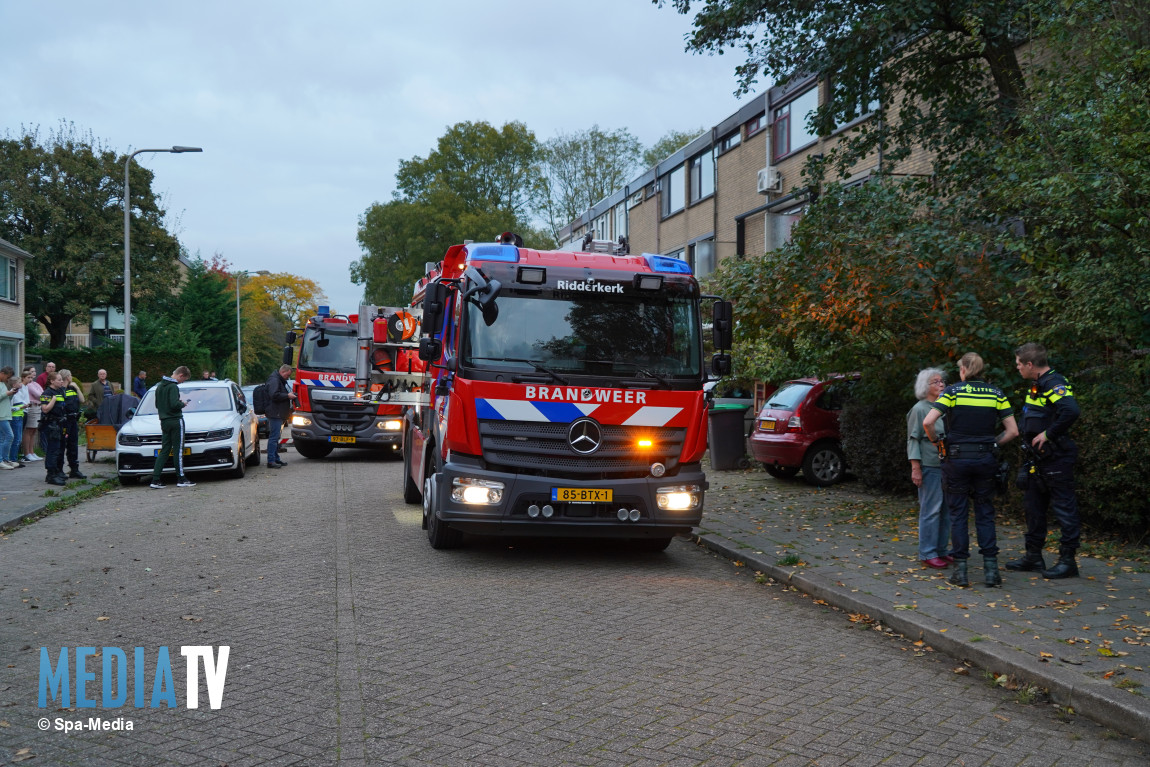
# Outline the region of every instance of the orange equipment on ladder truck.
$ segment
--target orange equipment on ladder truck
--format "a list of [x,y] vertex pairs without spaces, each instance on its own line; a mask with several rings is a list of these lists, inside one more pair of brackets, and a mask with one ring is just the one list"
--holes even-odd
[[[401,447],[403,409],[421,401],[420,393],[424,364],[418,357],[418,334],[421,309],[360,305],[358,315],[332,315],[326,306],[318,307],[318,314],[310,318],[300,334],[289,331],[283,360],[287,365],[297,358],[294,378],[297,401],[290,422],[292,440],[299,453],[306,458],[322,458],[338,447],[377,449],[398,453]],[[299,340],[298,355],[293,355],[293,345]]]
[[[702,308],[704,297],[687,263],[660,255],[625,255],[608,242],[582,244],[603,253],[540,251],[523,248],[517,235],[506,233],[497,242],[456,245],[417,284],[412,306],[423,306],[423,332],[418,353],[428,366],[424,378],[425,402],[406,411],[404,437],[404,501],[423,504],[423,522],[433,548],[458,547],[465,534],[622,538],[646,550],[663,550],[675,534],[687,532],[700,522],[707,483],[700,462],[707,447]],[[730,373],[731,303],[715,298],[713,319],[716,353],[709,368],[718,376]]]

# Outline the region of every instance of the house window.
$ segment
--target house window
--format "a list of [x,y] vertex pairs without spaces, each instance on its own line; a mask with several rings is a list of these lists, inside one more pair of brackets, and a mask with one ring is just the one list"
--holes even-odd
[[661,181],[662,201],[662,214],[664,218],[676,213],[684,208],[685,184],[685,165],[679,165],[669,173],[663,176]]
[[793,208],[776,213],[768,213],[765,218],[766,232],[766,247],[768,251],[778,249],[790,241],[792,227],[801,219],[805,206],[798,206]]
[[21,363],[19,352],[20,350],[20,344],[18,340],[9,338],[0,338],[0,367],[11,367],[15,370],[19,370]]
[[614,208],[615,225],[614,228],[616,241],[619,237],[628,235],[627,219],[626,210],[628,205],[621,203]]
[[592,227],[592,232],[595,239],[606,240],[611,239],[609,230],[610,218],[610,214],[604,214],[593,220]]
[[808,125],[809,116],[818,109],[818,88],[817,84],[786,104],[773,110],[772,133],[773,157],[777,159],[800,149],[817,140],[818,136]]
[[741,134],[739,130],[736,130],[722,139],[719,144],[719,153],[722,154],[738,146],[741,142]]
[[714,193],[714,158],[710,150],[694,157],[690,162],[690,202],[693,204]]
[[878,110],[880,103],[878,96],[879,73],[875,71],[862,83],[854,87],[854,91],[861,89],[862,93],[849,91],[846,85],[839,79],[832,80],[832,85],[836,101],[842,106],[843,112],[840,118],[842,125],[848,124]]
[[18,265],[16,259],[8,257],[0,257],[0,298],[14,301],[18,301]]
[[766,115],[763,113],[753,118],[744,124],[747,139],[759,132],[765,127],[766,121],[765,122]]
[[715,269],[714,256],[714,239],[707,239],[689,245],[689,262],[697,278],[703,278],[709,275]]

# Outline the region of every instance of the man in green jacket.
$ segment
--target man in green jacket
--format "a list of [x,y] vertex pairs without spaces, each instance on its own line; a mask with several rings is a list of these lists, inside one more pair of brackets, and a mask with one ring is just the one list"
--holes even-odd
[[171,454],[178,476],[177,487],[194,487],[195,483],[185,476],[183,466],[183,449],[184,425],[182,412],[186,402],[180,398],[178,385],[188,380],[191,371],[185,366],[179,366],[170,376],[164,376],[156,388],[155,394],[156,406],[160,421],[162,437],[161,446],[155,460],[151,489],[163,489],[162,470]]

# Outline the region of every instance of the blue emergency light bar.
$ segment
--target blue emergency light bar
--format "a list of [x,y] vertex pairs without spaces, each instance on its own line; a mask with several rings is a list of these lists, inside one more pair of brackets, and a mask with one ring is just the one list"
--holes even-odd
[[317,306],[317,315],[325,318],[330,317],[330,307],[326,305]]
[[678,274],[693,274],[690,265],[685,261],[672,257],[645,253],[641,255],[647,262],[650,269],[654,272]]
[[519,252],[517,247],[507,244],[485,244],[481,245],[472,245],[468,247],[468,261],[474,261],[479,260],[486,261],[515,263],[519,262]]

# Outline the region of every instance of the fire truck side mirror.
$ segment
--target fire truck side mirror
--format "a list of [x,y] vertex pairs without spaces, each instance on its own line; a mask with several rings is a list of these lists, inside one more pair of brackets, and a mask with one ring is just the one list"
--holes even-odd
[[427,336],[420,339],[419,358],[426,362],[434,362],[439,359],[442,353],[442,342],[438,339]]
[[713,308],[713,322],[714,346],[718,349],[724,351],[731,348],[733,331],[732,324],[733,313],[731,301],[715,301]]
[[286,345],[283,350],[283,354],[282,359],[283,364],[293,365],[293,354],[294,348],[290,345]]
[[297,339],[297,336],[294,330],[288,330],[285,337],[287,345],[294,345]]
[[[423,304],[423,310],[422,327],[428,334],[433,336],[441,326],[447,300],[448,290],[444,284],[437,282],[432,282],[426,286]],[[421,358],[426,359],[422,355],[422,346],[421,349]]]
[[732,359],[730,354],[715,354],[712,359],[712,373],[718,377],[724,377],[730,375],[732,368]]

